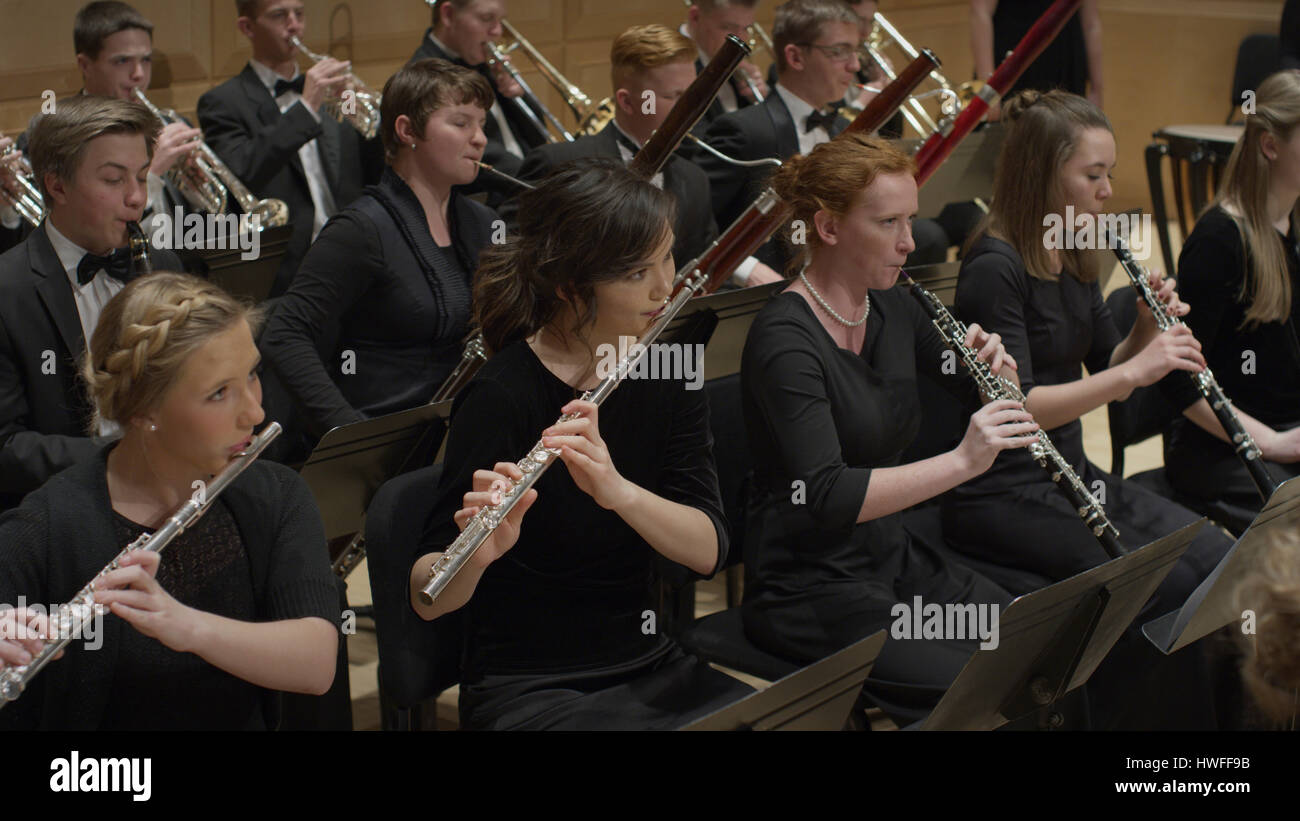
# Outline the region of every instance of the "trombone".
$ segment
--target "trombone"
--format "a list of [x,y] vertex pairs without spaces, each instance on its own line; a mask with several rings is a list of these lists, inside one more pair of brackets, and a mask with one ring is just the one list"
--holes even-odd
[[[957,92],[938,69],[930,71],[929,77],[939,88],[910,96],[900,111],[908,123],[923,139],[943,130],[947,124],[959,111],[959,102],[972,96],[976,90],[970,83],[963,84]],[[877,65],[890,83],[897,77],[883,51],[891,46],[897,47],[910,61],[915,60],[919,53],[882,14],[876,12],[871,32],[860,46],[864,64],[869,63]],[[937,122],[919,101],[932,96],[941,96]]]
[[[175,185],[190,204],[200,211],[215,214],[224,214],[227,209],[227,194],[233,196],[242,210],[254,218],[258,229],[282,225],[288,222],[288,209],[283,201],[276,199],[257,200],[205,142],[200,140],[185,160],[178,161],[166,174],[167,179]],[[161,110],[150,101],[138,87],[133,89],[133,96],[151,111],[165,125],[181,120],[172,109]]]
[[8,145],[0,154],[0,165],[7,166],[9,174],[15,182],[19,190],[16,200],[0,186],[0,200],[10,202],[21,218],[34,227],[38,225],[45,216],[45,209],[42,195],[34,180],[34,173],[26,157],[20,157],[16,161],[5,159],[16,153],[15,145]]
[[[615,108],[609,97],[595,103],[573,83],[566,78],[507,20],[502,20],[502,26],[512,41],[504,47],[489,42],[485,44],[490,57],[489,62],[499,64],[524,90],[527,97],[546,118],[560,137],[571,142],[575,137],[562,124],[538,99],[507,58],[508,53],[520,48],[530,59],[536,68],[563,98],[573,113],[577,123],[575,130],[579,135],[593,135],[602,130],[614,116]],[[550,134],[531,110],[525,110],[526,115],[554,142]],[[528,109],[521,102],[520,109]]]

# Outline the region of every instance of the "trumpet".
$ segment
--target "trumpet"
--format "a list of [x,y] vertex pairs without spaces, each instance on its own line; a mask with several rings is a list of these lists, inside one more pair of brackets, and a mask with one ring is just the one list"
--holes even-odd
[[96,583],[106,574],[119,568],[127,553],[138,549],[160,552],[177,536],[193,525],[209,508],[218,495],[261,454],[264,449],[281,431],[280,424],[273,422],[252,441],[248,449],[236,455],[226,467],[188,500],[155,532],[143,534],[124,549],[66,604],[60,606],[51,620],[52,641],[48,641],[28,664],[6,669],[0,673],[0,708],[17,699],[35,676],[64,648],[70,643],[95,616],[104,613],[104,607],[94,602]]
[[[332,117],[340,122],[346,122],[357,130],[366,140],[375,137],[379,128],[381,95],[372,90],[354,73],[348,71],[346,89],[336,92],[331,92],[324,105],[326,112]],[[329,56],[312,52],[296,36],[291,38],[292,44],[304,55],[317,64]]]
[[11,202],[20,217],[33,226],[39,225],[45,214],[43,197],[34,180],[34,173],[26,157],[20,157],[16,161],[4,159],[15,153],[16,149],[11,144],[0,153],[0,165],[7,165],[19,191],[15,200],[0,187],[0,199]]
[[[286,224],[288,220],[288,210],[285,203],[277,199],[256,199],[207,144],[200,140],[189,156],[189,161],[177,162],[167,173],[167,179],[174,184],[194,207],[207,213],[224,214],[227,209],[227,194],[233,196],[242,210],[254,218],[258,229]],[[134,88],[133,95],[166,125],[181,120],[173,109],[162,110],[153,104],[139,88]]]

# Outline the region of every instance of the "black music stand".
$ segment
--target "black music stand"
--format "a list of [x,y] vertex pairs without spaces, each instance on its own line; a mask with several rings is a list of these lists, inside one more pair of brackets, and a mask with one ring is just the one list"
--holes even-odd
[[1056,703],[1070,691],[1085,683],[1206,522],[1202,519],[1131,553],[1013,601],[1000,618],[998,648],[976,651],[920,729],[929,730],[990,730]]
[[[320,509],[336,572],[345,577],[364,554],[363,542],[359,539],[366,509],[374,494],[383,483],[405,471],[432,461],[442,442],[451,405],[451,401],[426,405],[335,428],[326,433],[300,470]],[[343,559],[351,559],[350,565],[339,566]]]
[[292,225],[263,228],[259,240],[258,255],[252,259],[244,260],[238,234],[228,235],[222,239],[212,236],[205,237],[205,245],[200,248],[181,248],[176,251],[187,271],[207,278],[234,295],[245,297],[256,303],[264,301],[269,295],[289,242]]
[[740,289],[720,292],[690,300],[665,329],[661,338],[665,343],[706,345],[702,379],[707,381],[739,372],[741,356],[748,332],[755,316],[771,298],[788,284],[782,281]]
[[857,698],[885,642],[886,630],[879,631],[732,704],[680,728],[684,730],[809,730],[838,731],[844,729]]
[[1143,634],[1164,653],[1170,654],[1242,617],[1236,601],[1237,588],[1251,569],[1257,565],[1259,553],[1277,533],[1300,525],[1300,480],[1293,478],[1280,485],[1251,524],[1210,574],[1196,589],[1181,608],[1143,625]]

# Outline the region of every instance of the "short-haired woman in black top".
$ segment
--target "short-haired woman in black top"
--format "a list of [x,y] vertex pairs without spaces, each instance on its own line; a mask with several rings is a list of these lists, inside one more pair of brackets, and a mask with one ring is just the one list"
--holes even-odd
[[280,299],[261,341],[266,356],[317,436],[333,427],[427,403],[460,359],[470,317],[471,279],[481,249],[491,242],[495,212],[458,192],[457,187],[474,181],[486,142],[482,129],[494,95],[482,75],[439,59],[425,59],[403,67],[384,85],[381,134],[388,164],[379,183],[329,221],[304,258],[288,292]]

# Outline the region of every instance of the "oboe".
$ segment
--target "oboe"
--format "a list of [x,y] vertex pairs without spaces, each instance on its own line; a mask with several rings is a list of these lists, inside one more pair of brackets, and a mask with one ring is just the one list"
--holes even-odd
[[[1046,433],[1040,429],[1028,449],[1032,458],[1049,473],[1051,479],[1068,499],[1078,515],[1089,528],[1110,557],[1116,558],[1128,552],[1119,542],[1119,531],[1109,520],[1098,501],[1087,489],[1069,463],[1057,450]],[[1006,378],[993,374],[989,364],[978,358],[978,352],[965,344],[967,326],[952,316],[939,299],[902,272],[900,279],[903,284],[908,285],[912,294],[921,305],[950,349],[957,353],[982,393],[991,400],[1010,400],[1024,404],[1025,396],[1018,386]]]
[[213,501],[265,448],[281,431],[280,424],[273,422],[253,439],[248,449],[236,455],[212,481],[200,487],[161,527],[151,534],[145,533],[128,545],[102,570],[66,604],[60,606],[50,620],[50,639],[28,664],[0,671],[0,708],[17,699],[35,676],[64,648],[70,643],[95,616],[104,612],[104,607],[94,602],[95,584],[106,574],[119,568],[121,562],[129,552],[136,550],[162,551],[173,539],[195,523],[207,510]]
[[[1197,373],[1188,373],[1201,395],[1207,401],[1235,448],[1236,453],[1246,467],[1262,498],[1266,503],[1278,486],[1263,461],[1262,453],[1251,435],[1245,430],[1231,403],[1208,367]],[[1150,310],[1160,332],[1184,324],[1180,318],[1170,316],[1166,307],[1150,287],[1146,271],[1133,258],[1125,239],[1117,234],[1110,234],[1107,238],[1132,284]]]

